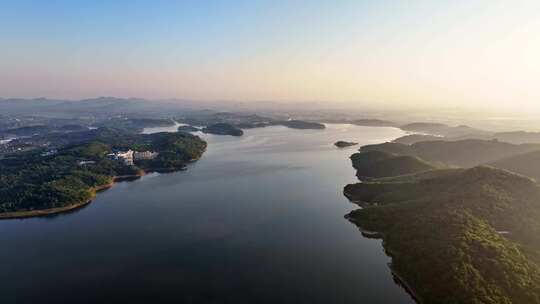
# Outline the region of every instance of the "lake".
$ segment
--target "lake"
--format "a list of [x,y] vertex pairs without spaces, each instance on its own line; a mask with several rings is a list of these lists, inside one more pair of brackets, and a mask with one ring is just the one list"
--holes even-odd
[[339,149],[332,145],[337,140],[356,141],[363,145],[384,142],[403,135],[403,131],[392,128],[376,128],[330,124],[326,130],[295,130],[282,127],[274,127],[246,130],[244,137],[202,135],[209,143],[208,150],[199,161],[188,166],[188,170],[169,174],[149,174],[136,181],[118,183],[111,189],[100,193],[90,205],[74,212],[50,217],[0,221],[0,275],[2,303],[96,303],[100,302],[145,303],[414,303],[409,295],[394,282],[380,241],[364,238],[355,226],[344,219],[344,215],[355,208],[342,194],[343,186],[357,180],[349,158],[359,146]]

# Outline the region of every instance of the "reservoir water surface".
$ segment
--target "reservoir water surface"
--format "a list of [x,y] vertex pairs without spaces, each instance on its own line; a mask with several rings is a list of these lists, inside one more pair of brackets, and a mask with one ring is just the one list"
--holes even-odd
[[91,204],[74,212],[50,217],[0,221],[0,292],[3,303],[295,303],[413,303],[409,295],[394,282],[380,241],[364,238],[355,226],[344,219],[344,215],[355,208],[342,194],[343,186],[357,180],[349,158],[359,146],[339,150],[332,144],[338,140],[356,141],[361,145],[384,142],[403,135],[403,131],[392,128],[374,128],[330,123],[325,130],[295,130],[282,127],[275,127],[247,130],[242,137],[202,135],[210,146],[200,161],[188,166],[187,171],[164,174],[149,174],[136,181],[118,183],[112,188],[99,194]]

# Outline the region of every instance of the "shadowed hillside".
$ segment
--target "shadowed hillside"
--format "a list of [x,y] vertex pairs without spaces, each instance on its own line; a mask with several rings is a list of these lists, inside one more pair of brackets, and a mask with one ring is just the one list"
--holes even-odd
[[522,154],[503,159],[490,163],[491,166],[507,170],[525,175],[540,181],[540,151],[529,152],[531,153]]
[[357,175],[360,179],[385,177],[402,175],[426,171],[434,169],[434,166],[418,158],[410,156],[397,156],[389,153],[378,151],[373,151],[369,152],[352,154],[351,159],[353,163],[353,167],[357,170]]

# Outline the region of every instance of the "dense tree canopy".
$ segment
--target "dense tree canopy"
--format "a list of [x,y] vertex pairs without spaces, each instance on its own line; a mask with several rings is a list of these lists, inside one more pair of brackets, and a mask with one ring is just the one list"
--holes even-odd
[[348,218],[366,231],[374,231],[383,238],[386,251],[392,258],[392,268],[409,286],[422,303],[540,303],[540,188],[533,180],[502,170],[486,167],[478,167],[470,169],[446,169],[395,178],[389,178],[351,185],[345,187],[345,195],[365,208],[349,213]]
[[[198,137],[185,133],[176,133],[138,134],[126,133],[111,129],[103,129],[98,132],[87,142],[65,147],[50,155],[42,154],[43,150],[15,154],[0,160],[0,213],[5,212],[36,210],[63,207],[88,201],[94,196],[96,190],[111,183],[116,176],[137,175],[143,170],[171,171],[183,168],[187,162],[200,158],[206,147],[206,143]],[[122,162],[108,158],[106,154],[119,149],[130,149],[142,151],[148,150],[158,152],[158,156],[154,159],[137,162],[134,166],[127,166]]]

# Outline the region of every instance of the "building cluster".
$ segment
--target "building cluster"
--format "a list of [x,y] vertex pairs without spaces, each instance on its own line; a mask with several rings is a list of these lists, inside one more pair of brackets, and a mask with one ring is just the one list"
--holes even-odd
[[108,155],[110,158],[124,162],[124,164],[130,166],[134,165],[134,161],[139,160],[148,160],[153,159],[158,156],[159,152],[145,151],[141,151],[141,152],[130,150],[126,150],[128,151],[119,151]]

